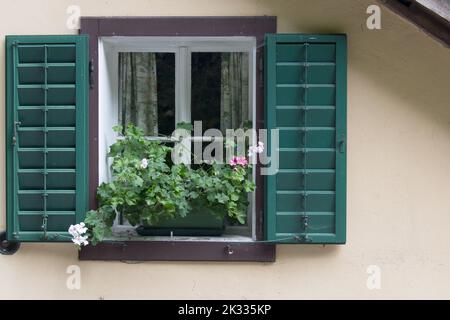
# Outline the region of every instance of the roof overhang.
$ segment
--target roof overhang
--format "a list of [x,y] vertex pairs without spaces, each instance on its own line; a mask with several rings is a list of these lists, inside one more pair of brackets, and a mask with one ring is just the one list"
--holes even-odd
[[440,42],[446,47],[450,48],[450,4],[448,0],[377,0],[381,3],[395,13],[414,24],[435,39]]

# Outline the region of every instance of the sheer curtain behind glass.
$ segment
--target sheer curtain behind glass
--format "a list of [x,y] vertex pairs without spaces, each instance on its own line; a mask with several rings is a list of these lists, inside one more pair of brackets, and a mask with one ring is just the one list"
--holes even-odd
[[[143,129],[146,136],[156,136],[160,134],[170,134],[174,127],[175,117],[175,58],[173,53],[131,52],[119,53],[119,123],[124,127],[131,123]],[[204,129],[220,126],[220,130],[242,128],[249,119],[249,60],[248,53],[240,52],[210,53],[192,53],[192,62],[191,121],[199,120],[204,122]]]
[[158,134],[158,106],[157,83],[157,76],[156,57],[155,53],[143,52],[127,52],[119,54],[119,91],[120,95],[119,112],[119,123],[124,127],[131,123],[144,130],[144,134],[148,136],[153,136]]
[[249,119],[249,83],[248,54],[240,52],[233,52],[229,53],[221,53],[221,87],[220,118],[221,130],[230,129],[242,128]]

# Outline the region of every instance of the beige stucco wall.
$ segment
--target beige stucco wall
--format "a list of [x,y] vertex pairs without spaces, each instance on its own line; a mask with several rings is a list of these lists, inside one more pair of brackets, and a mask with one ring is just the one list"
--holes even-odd
[[[73,298],[107,299],[118,298],[294,298],[450,298],[450,52],[411,25],[383,9],[381,30],[369,31],[365,24],[367,6],[376,1],[358,0],[126,0],[16,0],[2,2],[0,12],[0,143],[0,227],[4,228],[4,96],[4,34],[62,34],[75,32],[66,28],[66,7],[77,3],[85,16],[137,15],[278,15],[278,32],[303,32],[307,33],[340,32],[348,34],[349,51],[348,80],[348,244],[344,246],[278,246],[277,262],[271,264],[245,263],[185,263],[153,262],[134,264],[118,262],[78,262],[75,248],[69,244],[24,244],[15,256],[0,256],[0,298],[46,298],[50,299]],[[80,265],[82,274],[81,290],[66,289],[66,268],[73,264]],[[381,269],[381,290],[369,290],[366,286],[368,265],[378,265]]]

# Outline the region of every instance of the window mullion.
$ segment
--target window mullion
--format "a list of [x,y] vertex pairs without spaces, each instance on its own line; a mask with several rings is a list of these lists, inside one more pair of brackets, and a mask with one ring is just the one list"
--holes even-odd
[[[191,96],[191,54],[189,48],[184,46],[185,47],[179,47],[177,52],[176,67],[176,112],[175,120],[176,124],[182,122],[191,122],[191,110],[190,106]],[[191,161],[191,143],[189,139],[182,139],[181,143],[183,150],[182,162],[188,165]]]
[[191,69],[190,52],[188,47],[179,47],[177,52],[176,69],[176,123],[183,122],[190,122],[191,120],[190,104],[191,78],[190,71]]

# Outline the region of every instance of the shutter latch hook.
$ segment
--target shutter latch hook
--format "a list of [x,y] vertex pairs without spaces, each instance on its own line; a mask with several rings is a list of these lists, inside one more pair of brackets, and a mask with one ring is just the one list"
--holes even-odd
[[16,145],[17,141],[17,134],[18,128],[21,124],[21,122],[19,121],[14,121],[14,131],[12,139],[12,144],[15,145]]
[[44,234],[43,235],[43,239],[46,240],[48,239],[47,232],[47,222],[48,218],[47,214],[44,214],[43,217],[42,229]]

